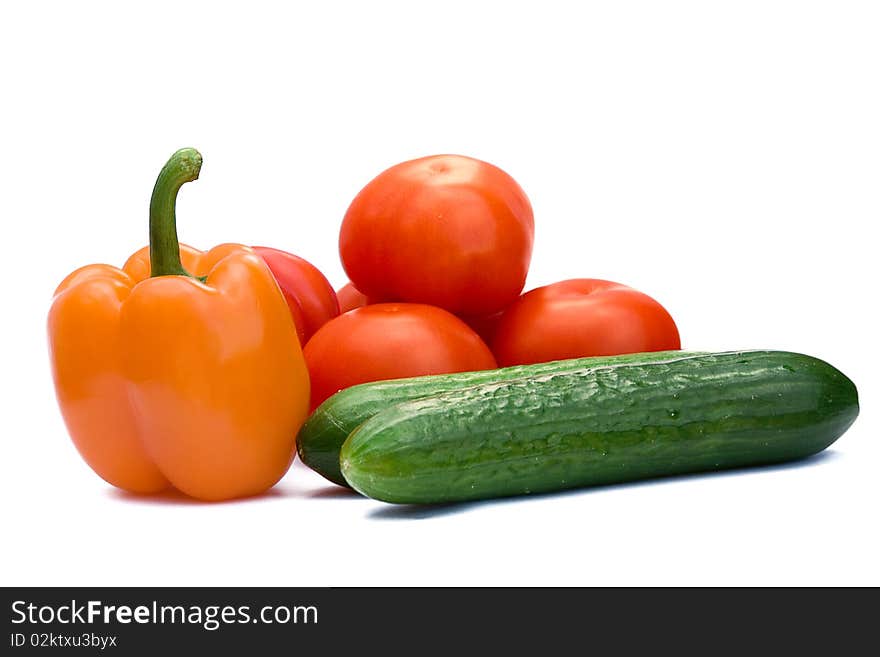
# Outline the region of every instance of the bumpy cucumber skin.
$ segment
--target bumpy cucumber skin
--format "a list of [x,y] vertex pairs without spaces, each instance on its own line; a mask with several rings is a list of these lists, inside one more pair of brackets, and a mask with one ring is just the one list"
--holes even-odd
[[341,449],[341,470],[351,486],[364,495],[392,503],[434,503],[481,499],[615,483],[654,477],[783,462],[808,456],[823,450],[844,433],[859,413],[856,387],[845,375],[821,360],[790,352],[752,351],[697,356],[644,364],[627,364],[483,385],[398,404],[372,417],[351,434]]
[[339,455],[342,445],[350,433],[366,420],[393,404],[475,385],[507,379],[630,362],[648,362],[701,353],[697,352],[665,351],[575,359],[481,371],[429,376],[374,382],[350,387],[334,395],[319,406],[301,427],[297,439],[297,452],[303,463],[334,483],[348,487],[340,469]]

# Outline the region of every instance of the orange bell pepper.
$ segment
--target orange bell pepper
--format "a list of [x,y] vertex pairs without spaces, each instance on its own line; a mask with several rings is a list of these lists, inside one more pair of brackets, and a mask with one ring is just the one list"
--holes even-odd
[[258,494],[270,488],[286,473],[295,454],[295,436],[308,411],[309,381],[295,327],[282,292],[264,261],[249,246],[224,244],[204,253],[178,246],[175,210],[176,196],[183,183],[198,179],[202,156],[192,148],[176,152],[159,174],[150,203],[150,250],[138,252],[121,269],[107,265],[89,265],[70,274],[57,288],[48,319],[51,364],[59,405],[72,440],[85,461],[108,483],[134,493],[155,493],[173,487],[196,499],[219,500]]

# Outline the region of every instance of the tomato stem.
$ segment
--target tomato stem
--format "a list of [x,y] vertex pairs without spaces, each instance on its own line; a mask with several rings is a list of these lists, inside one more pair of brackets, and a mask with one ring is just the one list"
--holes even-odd
[[182,267],[176,224],[176,201],[178,192],[184,183],[197,180],[202,163],[202,155],[194,148],[184,148],[175,152],[161,170],[156,181],[151,197],[149,227],[151,276],[179,275],[192,276]]

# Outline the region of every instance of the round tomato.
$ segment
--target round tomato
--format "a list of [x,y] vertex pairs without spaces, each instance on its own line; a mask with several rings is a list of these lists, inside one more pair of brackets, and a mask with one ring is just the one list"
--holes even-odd
[[533,210],[523,190],[508,174],[491,164],[467,157],[454,155],[437,155],[401,163],[383,172],[364,187],[347,210],[340,233],[340,252],[344,268],[353,284],[367,296],[436,305],[457,314],[482,315],[499,311],[514,300],[523,288],[531,256],[534,233]]
[[499,365],[506,366],[582,357],[680,349],[680,337],[672,317],[656,300],[634,289],[614,282],[595,279],[572,279],[528,291],[505,311],[497,327],[492,346]]
[[496,368],[493,354],[479,336],[457,317],[439,308],[422,304],[384,303],[356,308],[337,317],[319,329],[305,347],[304,354],[311,381],[312,409],[339,390],[364,382],[426,375]]
[[339,312],[344,313],[356,308],[371,304],[377,303],[379,301],[369,298],[361,292],[350,282],[336,292],[339,305]]
[[339,308],[335,292],[326,277],[313,265],[304,259],[290,253],[273,248],[257,246],[253,248],[264,260],[272,272],[286,300],[297,329],[300,344],[304,345],[323,324],[339,314]]

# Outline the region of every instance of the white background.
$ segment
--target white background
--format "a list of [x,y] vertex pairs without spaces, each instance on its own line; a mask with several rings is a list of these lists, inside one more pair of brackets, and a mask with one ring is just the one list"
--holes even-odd
[[[471,2],[262,3],[147,3],[138,11],[123,3],[5,3],[0,11],[0,197],[3,336],[0,583],[7,585],[539,585],[880,584],[877,511],[880,456],[877,415],[877,224],[880,202],[880,14],[875,2],[723,2],[491,3]],[[67,437],[54,400],[46,350],[45,319],[53,289],[70,270],[90,262],[120,263],[146,241],[148,200],[156,174],[171,151],[195,145],[206,158],[200,181],[185,186],[179,201],[180,239],[203,248],[226,241],[273,245],[308,258],[338,286],[345,281],[337,253],[337,231],[348,202],[371,177],[398,161],[441,152],[468,154],[498,164],[517,179],[532,199],[538,228],[529,287],[571,277],[602,277],[634,285],[660,300],[677,320],[687,349],[780,348],[821,356],[849,375],[860,389],[862,412],[852,429],[824,455],[798,465],[435,509],[398,508],[343,493],[298,463],[269,496],[217,505],[129,497],[113,490],[85,467]]]

